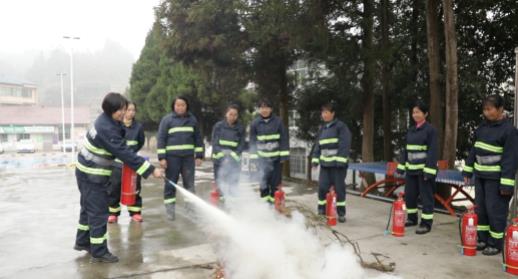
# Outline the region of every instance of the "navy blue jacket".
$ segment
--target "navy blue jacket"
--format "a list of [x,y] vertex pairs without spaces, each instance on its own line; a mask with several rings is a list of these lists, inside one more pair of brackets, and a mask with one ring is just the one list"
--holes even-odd
[[124,123],[123,126],[125,133],[126,144],[136,153],[142,148],[145,143],[145,137],[144,130],[142,124],[134,120],[133,120],[131,125],[127,127]]
[[289,138],[287,129],[284,126],[280,118],[272,114],[270,118],[265,119],[260,116],[253,120],[250,127],[250,158],[253,159],[261,158],[276,161],[280,160],[283,161],[288,160],[290,155],[289,146]]
[[474,172],[477,177],[482,178],[500,180],[500,190],[509,191],[513,191],[515,183],[515,175],[517,167],[517,131],[513,126],[510,121],[506,119],[493,122],[485,121],[475,130],[474,137],[474,145],[471,149],[463,170],[464,177],[471,177]]
[[196,158],[203,159],[204,155],[203,141],[199,131],[197,120],[190,112],[183,116],[178,115],[173,112],[163,117],[160,123],[159,128],[157,142],[157,151],[159,160],[164,159],[168,156],[178,156],[183,157],[192,156],[196,156]]
[[348,158],[350,153],[351,139],[351,132],[346,124],[339,120],[336,119],[328,123],[323,124],[320,128],[318,135],[318,141],[315,145],[312,156],[312,164],[317,165],[319,164],[323,167],[346,167],[348,163]]
[[[136,153],[141,149],[145,142],[145,136],[143,126],[138,122],[134,120],[130,126],[126,126],[124,123],[122,124],[124,133],[124,137],[126,140],[126,145],[132,150]],[[114,166],[120,168],[122,167],[122,162],[118,157],[115,161]]]
[[398,165],[398,169],[401,171],[405,171],[410,175],[419,175],[423,174],[427,177],[434,178],[437,174],[438,144],[437,133],[434,127],[426,121],[425,123],[418,128],[414,125],[408,129],[406,137],[406,145],[401,161]]
[[218,162],[226,157],[230,157],[237,161],[240,161],[240,157],[244,147],[245,137],[245,131],[243,126],[239,122],[232,126],[230,126],[226,120],[221,120],[214,125],[212,135],[212,159]]
[[102,183],[107,182],[112,171],[114,158],[118,158],[134,170],[140,175],[146,178],[154,171],[154,167],[142,157],[136,155],[136,153],[127,146],[124,137],[124,129],[120,122],[115,121],[112,117],[102,113],[95,121],[93,125],[89,130],[86,136],[83,146],[78,155],[77,170],[87,176],[90,181],[97,183]]

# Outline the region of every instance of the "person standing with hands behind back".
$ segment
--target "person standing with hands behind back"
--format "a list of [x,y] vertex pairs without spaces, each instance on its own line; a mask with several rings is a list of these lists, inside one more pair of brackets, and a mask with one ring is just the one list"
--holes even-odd
[[[177,184],[180,174],[181,174],[184,188],[194,193],[195,192],[194,183],[195,165],[200,166],[204,157],[204,151],[202,139],[199,130],[197,121],[194,115],[189,112],[189,102],[186,97],[180,96],[174,99],[171,106],[173,112],[163,117],[160,123],[157,140],[157,148],[158,158],[161,166],[166,169],[166,178]],[[164,202],[166,210],[170,220],[175,220],[176,189],[166,181],[164,189]]]
[[259,116],[253,120],[250,126],[250,158],[252,163],[258,166],[260,174],[260,197],[265,201],[271,204],[274,204],[274,194],[282,182],[282,162],[289,160],[290,151],[289,146],[289,138],[288,131],[284,126],[281,119],[273,114],[273,105],[269,99],[261,99],[258,104]]
[[321,110],[321,117],[324,122],[319,131],[318,137],[318,141],[315,146],[312,156],[312,164],[315,169],[320,164],[318,200],[318,215],[325,215],[326,204],[327,204],[326,196],[331,186],[334,186],[337,196],[336,205],[338,216],[338,221],[343,224],[346,220],[346,189],[345,180],[347,172],[348,160],[351,143],[351,134],[347,125],[341,121],[335,118],[336,105],[333,102],[322,105]]
[[503,107],[503,98],[498,95],[492,95],[485,98],[483,102],[483,114],[485,119],[475,131],[473,140],[474,144],[466,161],[463,171],[465,183],[469,185],[471,177],[475,174],[475,194],[476,212],[478,217],[477,236],[478,234],[477,250],[483,250],[483,254],[488,256],[500,254],[503,244],[503,238],[508,212],[509,202],[514,192],[515,186],[515,175],[517,167],[517,131],[504,114]]
[[402,162],[398,165],[397,169],[400,174],[406,171],[405,184],[405,201],[407,209],[408,220],[405,224],[406,227],[417,225],[418,221],[417,215],[418,211],[417,205],[418,197],[420,197],[423,205],[421,216],[421,222],[416,230],[416,234],[425,234],[431,231],[434,214],[434,206],[435,178],[437,174],[437,165],[438,147],[437,134],[435,128],[425,120],[428,116],[428,107],[423,101],[419,100],[414,103],[412,110],[412,117],[415,124],[408,129],[406,137],[406,146]]

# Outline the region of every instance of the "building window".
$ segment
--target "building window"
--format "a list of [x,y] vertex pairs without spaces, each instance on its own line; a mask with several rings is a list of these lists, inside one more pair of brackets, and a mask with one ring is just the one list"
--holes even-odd
[[22,97],[27,98],[32,98],[32,90],[29,88],[23,88],[22,95]]
[[306,172],[306,162],[307,164],[306,152],[305,148],[292,148],[290,151],[290,170],[292,173],[305,174]]
[[18,141],[24,139],[30,139],[30,134],[17,134],[17,139]]
[[6,134],[0,134],[0,143],[7,142],[8,140],[8,135]]

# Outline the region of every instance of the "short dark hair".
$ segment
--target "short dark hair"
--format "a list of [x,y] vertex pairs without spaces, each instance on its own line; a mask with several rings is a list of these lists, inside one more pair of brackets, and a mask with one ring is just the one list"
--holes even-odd
[[493,94],[486,97],[483,101],[482,105],[483,107],[488,106],[492,106],[498,109],[502,108],[504,105],[504,101],[503,97],[497,94]]
[[188,98],[184,96],[178,96],[176,97],[175,97],[171,105],[171,108],[173,112],[174,110],[175,104],[177,100],[183,100],[186,104],[186,109],[187,113],[189,111],[189,107],[190,107]]
[[265,106],[266,107],[273,108],[273,104],[272,104],[271,100],[267,99],[268,98],[264,98],[258,101],[260,102],[257,103],[257,107],[261,107]]
[[411,110],[412,109],[417,107],[422,113],[427,114],[429,112],[429,108],[428,106],[423,100],[419,99],[412,104]]
[[133,105],[135,107],[135,111],[137,111],[137,106],[135,102],[130,100],[128,100],[128,105],[127,105],[129,108],[129,105]]
[[109,92],[104,98],[102,104],[102,109],[104,113],[111,116],[112,114],[128,105],[128,101],[124,96],[119,93],[113,92]]
[[334,113],[335,111],[336,113],[337,106],[336,102],[332,101],[325,103],[321,106],[321,111],[322,111],[326,110]]
[[226,108],[226,111],[224,112],[228,112],[231,109],[235,109],[239,114],[240,110],[240,109],[238,105],[236,104],[228,104]]

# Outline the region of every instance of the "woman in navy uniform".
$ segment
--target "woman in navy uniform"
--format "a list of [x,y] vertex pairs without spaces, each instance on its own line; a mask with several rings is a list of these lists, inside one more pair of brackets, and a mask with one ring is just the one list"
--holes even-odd
[[[179,96],[174,99],[171,106],[172,112],[162,118],[159,127],[157,142],[157,148],[158,158],[162,167],[166,169],[166,177],[176,184],[181,173],[184,188],[194,193],[195,191],[194,185],[195,169],[195,165],[200,166],[204,157],[204,152],[203,143],[196,118],[189,110],[189,103],[186,97]],[[175,220],[176,189],[166,181],[164,188],[164,204],[170,220]]]
[[312,163],[313,167],[320,165],[319,180],[318,203],[318,215],[325,215],[325,210],[327,202],[326,196],[331,186],[334,186],[337,195],[336,202],[338,221],[342,223],[346,222],[346,191],[345,180],[346,176],[351,143],[351,134],[347,125],[341,121],[335,118],[336,105],[333,103],[327,103],[321,107],[321,116],[324,123],[319,130],[318,141],[315,146],[312,156]]
[[250,156],[251,162],[257,166],[260,172],[260,197],[267,202],[272,204],[274,201],[274,194],[278,187],[282,181],[282,162],[287,161],[290,155],[288,131],[284,126],[281,119],[273,114],[273,106],[270,100],[264,99],[258,103],[259,116],[253,120],[250,126]]
[[482,250],[484,255],[495,255],[500,254],[502,248],[504,232],[508,213],[509,202],[514,192],[516,167],[517,162],[516,147],[517,141],[516,130],[504,114],[503,109],[503,98],[498,95],[490,95],[483,102],[483,114],[485,119],[474,132],[473,146],[466,161],[463,171],[465,183],[469,185],[472,175],[474,174],[476,210],[478,221],[477,231],[478,237],[477,250]]
[[[130,149],[136,153],[142,148],[145,142],[144,130],[142,124],[135,120],[136,108],[136,104],[130,101],[123,119],[123,126],[125,133],[126,144]],[[109,212],[110,214],[108,220],[109,223],[116,223],[121,211],[120,201],[121,193],[121,187],[122,163],[119,159],[115,159],[114,166],[110,180],[110,201]],[[137,191],[135,204],[127,206],[130,215],[132,220],[138,222],[142,222],[143,220],[141,213],[142,204],[141,189],[141,177],[137,176],[136,185]]]
[[110,93],[105,96],[102,105],[103,113],[99,115],[87,134],[83,146],[78,155],[78,160],[76,164],[76,175],[80,196],[80,202],[81,206],[78,227],[74,249],[91,253],[92,262],[117,262],[118,258],[109,252],[107,244],[107,235],[106,231],[108,216],[108,188],[113,166],[113,159],[118,158],[146,179],[151,174],[158,178],[163,176],[161,169],[153,167],[150,163],[143,158],[136,155],[126,144],[124,137],[124,131],[121,124],[128,102],[120,93]]
[[241,167],[241,153],[243,152],[245,137],[245,133],[244,128],[238,120],[239,114],[239,109],[237,105],[229,105],[226,110],[224,119],[216,123],[213,128],[212,137],[212,157],[214,168],[214,175],[218,189],[222,197],[227,194],[231,196],[236,194],[234,189],[238,186]]
[[412,117],[415,124],[409,128],[406,137],[406,147],[404,153],[404,157],[398,167],[398,173],[406,172],[405,185],[405,201],[407,209],[407,221],[405,225],[406,227],[418,225],[418,214],[417,201],[420,196],[422,203],[421,221],[416,231],[417,234],[425,234],[430,232],[433,223],[435,183],[435,179],[437,172],[438,144],[436,129],[426,121],[428,114],[428,107],[423,101],[417,100],[412,108]]

